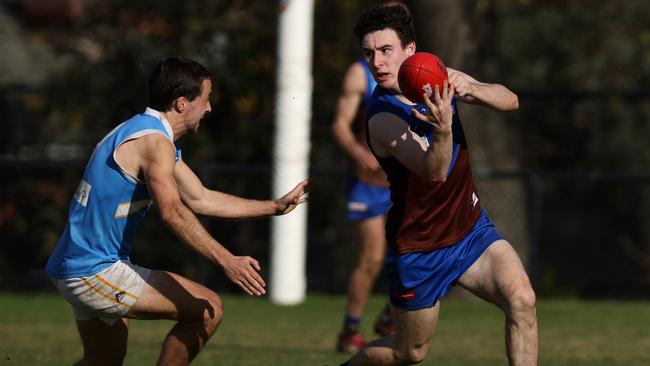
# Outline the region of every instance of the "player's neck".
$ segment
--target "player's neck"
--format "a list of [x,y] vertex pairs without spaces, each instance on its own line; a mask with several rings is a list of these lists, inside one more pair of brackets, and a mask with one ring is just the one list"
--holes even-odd
[[172,130],[174,140],[176,140],[182,136],[188,133],[189,131],[185,123],[183,123],[182,116],[178,113],[173,110],[166,112],[161,112],[161,116],[168,122]]

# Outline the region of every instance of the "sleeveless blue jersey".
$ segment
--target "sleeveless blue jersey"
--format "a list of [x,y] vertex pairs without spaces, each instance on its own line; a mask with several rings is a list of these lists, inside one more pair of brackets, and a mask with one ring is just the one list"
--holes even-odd
[[[163,120],[157,111],[147,108],[145,113],[136,115],[115,128],[98,143],[87,165],[82,179],[71,201],[67,225],[46,265],[46,271],[53,278],[85,277],[99,272],[117,261],[128,259],[132,250],[134,233],[147,212],[152,201],[145,183],[124,172],[115,161],[115,153],[118,147],[126,141],[154,133],[165,135],[173,145],[172,129],[168,122]],[[180,149],[176,146],[176,160],[180,160]]]

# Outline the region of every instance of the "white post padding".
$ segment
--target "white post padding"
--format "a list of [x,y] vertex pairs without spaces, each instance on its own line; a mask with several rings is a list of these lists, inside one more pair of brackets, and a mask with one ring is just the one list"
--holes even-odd
[[[278,198],[285,194],[300,181],[308,177],[310,144],[310,131],[312,84],[312,45],[313,23],[313,0],[285,0],[281,2],[278,34],[277,75],[275,113],[275,133],[273,147],[273,158],[274,164],[272,188],[273,197]],[[271,301],[278,304],[291,305],[300,303],[305,299],[306,285],[306,272],[307,206],[303,204],[287,215],[273,217],[271,224],[271,260],[269,293]]]

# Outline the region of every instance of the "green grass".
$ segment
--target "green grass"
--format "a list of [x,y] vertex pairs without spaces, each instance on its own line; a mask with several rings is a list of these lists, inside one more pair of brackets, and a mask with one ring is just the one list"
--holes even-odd
[[[238,296],[223,296],[225,318],[217,333],[193,364],[246,366],[263,365],[337,365],[347,357],[333,352],[335,338],[341,324],[344,297],[310,294],[304,304],[289,307],[270,304],[267,300]],[[558,366],[614,366],[650,365],[650,302],[581,301],[575,300],[540,300],[538,304],[540,335],[541,365]],[[70,365],[81,357],[81,347],[69,307],[59,295],[35,295],[23,296],[0,294],[0,365]],[[503,315],[494,307],[481,301],[449,299],[442,302],[440,323],[429,357],[422,365],[507,365],[503,342]],[[155,363],[162,340],[173,323],[166,321],[131,321],[129,347],[125,365],[151,365]],[[365,335],[371,338],[371,321],[384,303],[383,297],[375,296],[370,301],[364,326]]]

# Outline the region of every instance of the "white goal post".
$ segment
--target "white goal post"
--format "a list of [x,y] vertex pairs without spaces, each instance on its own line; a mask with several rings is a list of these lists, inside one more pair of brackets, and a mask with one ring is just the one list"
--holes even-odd
[[[301,180],[307,178],[309,165],[312,86],[312,45],[313,23],[313,0],[281,0],[280,5],[277,52],[277,72],[275,112],[275,132],[273,146],[273,173],[272,192],[274,198],[280,197],[291,189]],[[273,217],[271,224],[271,259],[269,295],[272,302],[289,305],[301,303],[305,299],[306,282],[307,205],[303,204],[288,215]]]

